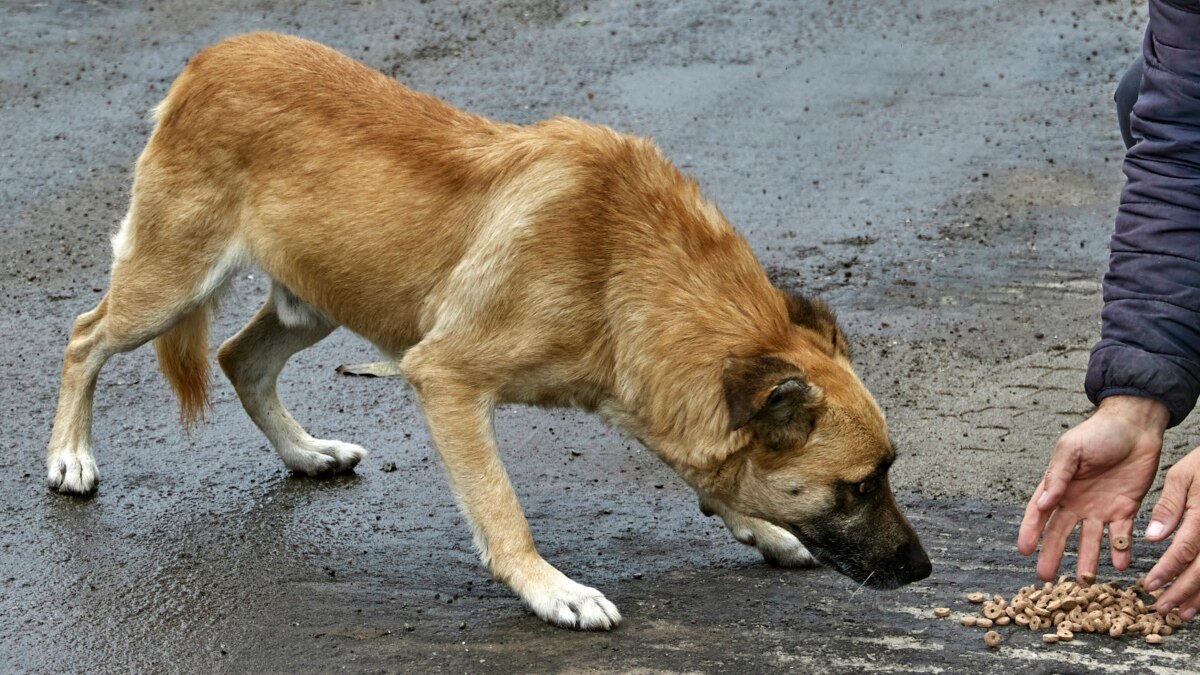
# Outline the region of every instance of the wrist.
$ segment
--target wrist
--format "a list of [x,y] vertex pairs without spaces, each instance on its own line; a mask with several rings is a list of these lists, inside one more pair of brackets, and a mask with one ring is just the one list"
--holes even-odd
[[1139,429],[1154,433],[1159,439],[1163,436],[1170,420],[1170,412],[1164,403],[1154,398],[1130,395],[1113,395],[1102,400],[1099,406],[1097,414],[1119,419]]

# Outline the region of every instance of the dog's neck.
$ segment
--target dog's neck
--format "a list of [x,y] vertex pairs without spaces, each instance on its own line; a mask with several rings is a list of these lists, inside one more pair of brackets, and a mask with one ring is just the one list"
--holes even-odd
[[729,432],[729,416],[722,383],[725,360],[729,357],[772,353],[783,348],[788,338],[788,320],[782,301],[747,248],[739,252],[749,259],[740,278],[731,278],[720,273],[739,275],[738,263],[677,259],[669,272],[660,261],[642,268],[661,272],[632,286],[642,290],[636,299],[626,301],[615,315],[613,405],[604,406],[605,417],[653,449],[697,489],[732,455],[746,444],[745,432]]

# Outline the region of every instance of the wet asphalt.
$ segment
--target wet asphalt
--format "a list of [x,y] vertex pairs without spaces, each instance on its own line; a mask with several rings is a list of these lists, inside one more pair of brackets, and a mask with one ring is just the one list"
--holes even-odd
[[[1033,563],[1015,554],[1016,523],[1056,436],[1090,410],[1081,389],[1087,350],[1098,332],[1099,286],[1120,183],[1121,146],[1110,99],[1115,83],[1138,50],[1147,8],[1141,0],[804,2],[501,2],[5,1],[0,7],[0,362],[9,379],[0,397],[0,672],[1197,672],[1200,637],[1186,628],[1161,647],[1092,636],[1054,647],[1010,628],[1000,650],[986,650],[978,631],[930,617],[935,604],[965,611],[968,590],[1010,594],[1034,580]],[[563,113],[655,138],[742,230],[779,286],[824,297],[843,318],[860,372],[883,406],[902,454],[891,479],[934,561],[933,577],[892,593],[867,591],[829,571],[775,570],[699,511],[688,489],[650,453],[582,412],[507,408],[497,418],[500,446],[543,555],[569,575],[606,593],[626,619],[614,633],[584,634],[544,626],[480,567],[410,392],[401,379],[342,377],[335,366],[377,359],[372,347],[343,330],[292,360],[281,378],[280,395],[313,434],[362,444],[372,452],[353,476],[321,481],[289,476],[222,379],[209,420],[186,435],[148,348],[114,358],[102,373],[96,396],[95,448],[103,482],[92,500],[65,498],[44,490],[42,463],[71,318],[95,304],[107,283],[109,240],[127,205],[131,166],[151,130],[147,115],[191,53],[227,35],[258,29],[282,30],[323,41],[417,88],[479,113],[521,123]],[[262,275],[246,269],[223,305],[213,341],[236,332],[266,294]],[[1200,428],[1189,422],[1168,435],[1165,464],[1200,442]],[[1102,567],[1101,576],[1128,583],[1162,550],[1141,544],[1128,573]]]

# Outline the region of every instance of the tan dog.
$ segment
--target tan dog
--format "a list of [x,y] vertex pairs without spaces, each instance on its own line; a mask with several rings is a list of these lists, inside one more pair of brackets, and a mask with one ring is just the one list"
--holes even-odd
[[884,589],[926,577],[931,568],[916,536],[896,505],[885,475],[894,455],[881,411],[850,366],[842,333],[824,305],[773,288],[750,249],[717,209],[647,141],[564,117],[524,127],[487,121],[412,90],[323,46],[294,37],[259,33],[229,39],[195,56],[155,112],[157,127],[137,164],[130,210],[115,239],[111,286],[97,307],[77,318],[65,356],[58,409],[48,453],[48,485],[63,494],[89,494],[98,477],[90,446],[92,395],[99,370],[109,357],[154,339],[162,370],[179,395],[185,420],[193,420],[207,404],[207,327],[217,298],[237,267],[254,263],[273,279],[270,296],[252,321],[219,349],[219,360],[247,411],[292,471],[315,476],[351,470],[366,454],[362,447],[311,437],[276,397],[276,378],[288,357],[344,325],[398,359],[415,391],[485,564],[543,619],[565,626],[604,630],[619,623],[619,612],[600,592],[574,582],[540,557],[496,449],[492,412],[502,402],[581,407],[597,412],[656,451],[700,496],[703,510],[720,515],[738,538],[781,565],[813,565],[815,558],[862,582]]

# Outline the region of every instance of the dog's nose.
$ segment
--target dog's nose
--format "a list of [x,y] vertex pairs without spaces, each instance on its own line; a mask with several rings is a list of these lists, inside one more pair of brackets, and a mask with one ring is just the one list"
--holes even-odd
[[905,543],[898,549],[896,558],[899,562],[899,575],[907,584],[916,581],[929,577],[932,571],[932,567],[928,557],[920,542],[914,539]]

